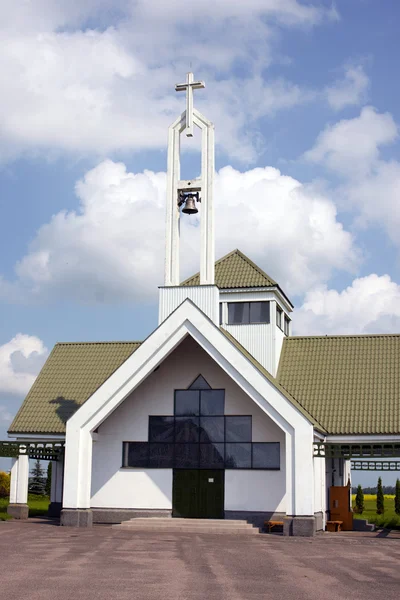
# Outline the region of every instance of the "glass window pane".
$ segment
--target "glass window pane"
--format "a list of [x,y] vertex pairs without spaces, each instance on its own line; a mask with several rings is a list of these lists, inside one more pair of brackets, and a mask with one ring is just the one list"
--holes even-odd
[[174,444],[170,443],[149,443],[150,449],[150,455],[149,466],[152,468],[173,468],[173,458]]
[[127,463],[123,466],[134,467],[148,467],[149,461],[149,446],[147,442],[128,442]]
[[253,460],[252,464],[253,468],[262,469],[280,469],[280,443],[253,443]]
[[199,390],[177,390],[175,393],[175,415],[199,415]]
[[226,442],[251,442],[252,438],[252,416],[226,416]]
[[195,469],[199,467],[199,444],[175,444],[175,451],[174,466],[177,468],[191,468]]
[[289,327],[290,321],[285,314],[284,321],[284,331],[285,335],[289,336]]
[[182,443],[199,442],[199,417],[176,417],[175,422],[175,442]]
[[220,443],[215,444],[200,444],[200,468],[209,469],[219,468],[224,469],[224,444]]
[[174,417],[158,416],[149,416],[149,442],[174,442]]
[[224,442],[224,425],[225,425],[223,416],[217,417],[200,417],[200,442]]
[[227,443],[225,447],[225,468],[229,469],[238,468],[251,468],[251,443]]
[[270,319],[269,302],[265,301],[266,302],[250,302],[250,323],[269,323]]
[[276,316],[277,322],[277,326],[282,329],[282,317],[283,311],[277,306],[276,310],[277,310]]
[[188,389],[193,390],[201,390],[205,389],[210,390],[211,388],[207,381],[205,379],[202,375],[199,375],[195,380],[189,387]]
[[225,390],[202,390],[200,398],[200,415],[224,415]]
[[234,303],[228,303],[228,324],[244,324],[249,323],[249,302],[236,302]]

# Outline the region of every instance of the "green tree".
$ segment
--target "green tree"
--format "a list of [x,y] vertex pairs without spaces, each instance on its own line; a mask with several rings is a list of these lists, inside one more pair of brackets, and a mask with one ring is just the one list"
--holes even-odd
[[51,492],[51,488],[52,468],[52,463],[53,462],[49,461],[47,469],[47,478],[45,488],[45,492],[47,496],[50,496]]
[[10,476],[7,472],[0,471],[0,498],[8,498],[10,493]]
[[377,514],[384,514],[384,496],[382,486],[382,480],[380,476],[378,480],[377,491],[377,498],[376,502],[377,510],[376,509]]
[[395,493],[395,513],[398,515],[400,515],[400,480],[398,479],[396,480]]
[[44,495],[45,493],[46,478],[44,475],[44,470],[42,467],[39,459],[37,459],[34,464],[34,466],[31,472],[31,476],[29,482],[29,492],[33,494]]
[[361,484],[359,484],[357,488],[357,492],[355,500],[355,512],[359,514],[362,514],[364,510],[365,506],[364,505],[364,495],[363,490]]

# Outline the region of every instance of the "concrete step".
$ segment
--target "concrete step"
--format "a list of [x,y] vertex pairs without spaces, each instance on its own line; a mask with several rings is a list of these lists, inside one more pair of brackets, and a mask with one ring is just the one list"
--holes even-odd
[[112,526],[114,527],[129,531],[142,531],[175,532],[198,533],[235,534],[251,535],[258,534],[259,530],[252,525],[245,521],[201,519],[161,518],[134,518],[117,525]]
[[124,522],[121,524],[144,524],[150,526],[154,525],[159,526],[167,525],[168,526],[208,526],[229,528],[232,527],[238,528],[243,527],[248,528],[253,526],[245,520],[230,520],[196,519],[172,518],[134,518]]
[[214,525],[211,523],[137,523],[130,521],[124,521],[121,525],[121,527],[144,527],[150,529],[160,529],[164,527],[171,529],[178,527],[191,527],[195,529],[242,529],[246,530],[255,528],[251,525],[237,525],[233,523],[232,525]]

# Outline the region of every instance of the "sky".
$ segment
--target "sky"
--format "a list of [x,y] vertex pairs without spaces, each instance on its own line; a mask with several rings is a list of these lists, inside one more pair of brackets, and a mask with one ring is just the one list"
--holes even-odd
[[[398,72],[400,4],[395,0],[309,0],[248,0],[244,3],[225,0],[112,0],[18,0],[1,2],[0,183],[0,439],[5,439],[7,428],[56,341],[141,340],[157,326],[158,286],[163,284],[167,128],[185,108],[184,95],[173,91],[191,69],[207,88],[195,92],[195,106],[216,124],[215,216],[216,220],[216,258],[238,247],[275,279],[294,302],[293,329],[295,334],[344,334],[400,332],[400,141],[400,82]],[[182,221],[182,279],[198,270],[198,220]],[[199,175],[199,137],[183,141],[183,179]],[[353,475],[367,484],[376,482],[376,475]],[[394,482],[394,476],[384,474],[384,483]]]

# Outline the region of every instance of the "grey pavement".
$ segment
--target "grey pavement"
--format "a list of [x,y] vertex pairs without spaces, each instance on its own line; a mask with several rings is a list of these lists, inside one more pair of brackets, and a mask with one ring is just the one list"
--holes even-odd
[[0,598],[7,600],[86,600],[257,600],[261,599],[288,600],[315,600],[384,598],[398,600],[400,596],[400,535],[371,533],[321,534],[312,539],[302,538],[284,538],[278,535],[239,537],[227,535],[139,532],[131,532],[100,525],[89,529],[62,528],[49,521],[34,520],[27,522],[0,522]]

